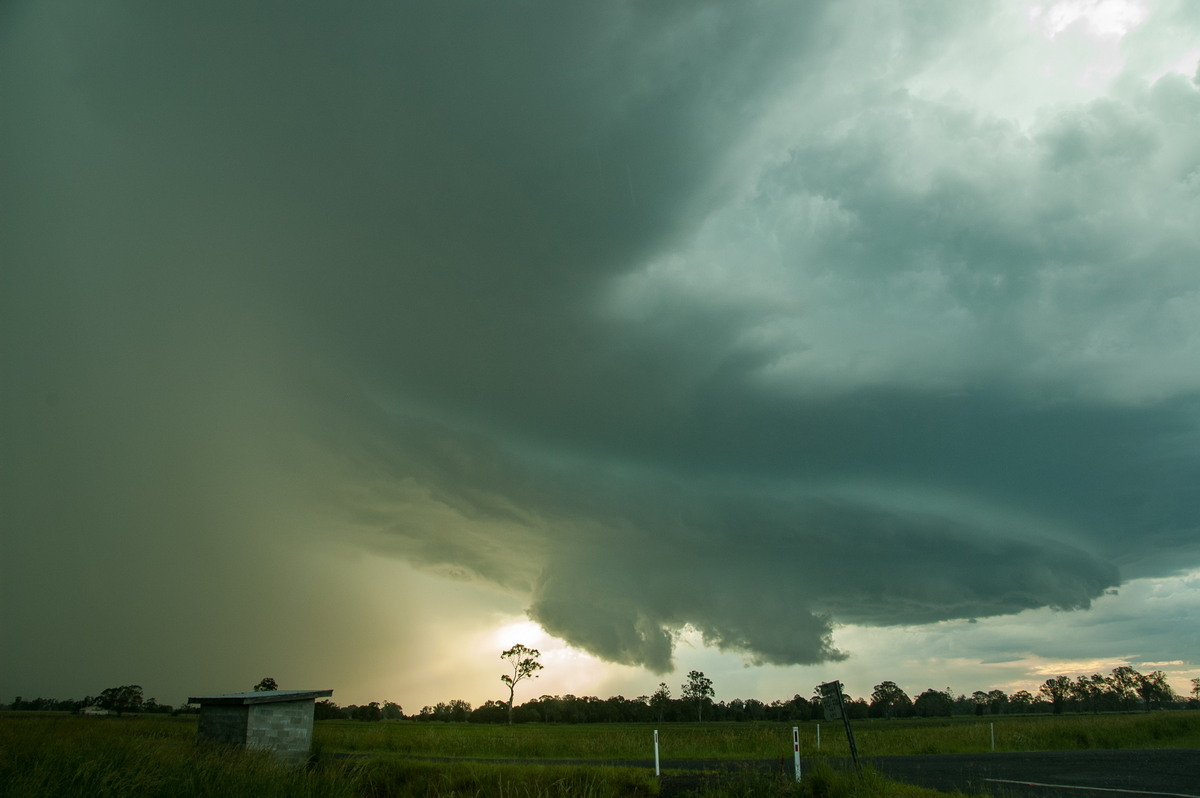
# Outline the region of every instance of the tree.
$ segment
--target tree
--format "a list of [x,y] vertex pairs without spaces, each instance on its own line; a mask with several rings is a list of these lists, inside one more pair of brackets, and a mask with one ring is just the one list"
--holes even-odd
[[329,699],[323,699],[315,702],[314,717],[315,720],[345,719],[346,715],[345,711],[338,705]]
[[688,680],[682,687],[682,700],[696,702],[698,716],[698,721],[702,722],[702,710],[705,702],[712,699],[715,695],[711,679],[707,678],[703,672],[693,670],[688,673]]
[[658,722],[663,722],[665,710],[670,706],[671,700],[670,690],[664,682],[660,682],[658,687],[650,698],[650,705],[656,713]]
[[906,716],[912,714],[913,703],[903,689],[891,681],[884,681],[873,688],[870,706],[872,715],[879,717],[892,718],[898,716]]
[[355,720],[369,722],[378,721],[382,719],[382,711],[379,703],[373,701],[366,705],[356,706],[351,709],[351,717]]
[[502,660],[506,660],[512,669],[511,674],[503,674],[500,678],[503,683],[508,686],[510,693],[508,700],[508,724],[512,726],[513,714],[513,703],[516,685],[523,680],[531,678],[538,678],[537,671],[544,668],[537,660],[541,653],[536,649],[528,648],[521,644],[517,644],[500,654]]
[[1154,702],[1169,701],[1175,696],[1167,681],[1165,673],[1159,669],[1147,675],[1139,675],[1136,687],[1136,691],[1144,703],[1145,710],[1149,713]]
[[1058,676],[1046,680],[1039,688],[1039,692],[1051,702],[1054,714],[1061,714],[1064,701],[1072,689],[1073,684],[1070,678],[1066,676]]
[[1021,689],[1014,692],[1010,699],[1010,703],[1016,712],[1021,713],[1030,711],[1034,700],[1032,695],[1026,690]]
[[915,714],[921,717],[951,717],[953,709],[954,700],[948,687],[946,691],[940,691],[930,688],[920,694],[913,703],[913,707]]
[[402,707],[397,703],[390,701],[383,703],[382,712],[382,717],[386,720],[400,720],[404,718]]
[[1141,674],[1130,666],[1126,665],[1114,668],[1105,680],[1110,692],[1115,696],[1120,707],[1127,708],[1123,706],[1134,699]]
[[974,715],[981,716],[985,714],[984,710],[989,706],[989,698],[987,693],[981,690],[977,690],[973,692],[971,697],[974,705]]
[[1097,701],[1107,690],[1107,681],[1101,674],[1094,674],[1090,676],[1081,675],[1076,678],[1071,690],[1073,696],[1086,708],[1090,708],[1094,714],[1098,711]]
[[262,679],[259,683],[254,686],[253,691],[258,692],[271,691],[275,691],[279,689],[276,680],[270,677],[267,677]]
[[125,712],[137,712],[141,710],[143,705],[143,691],[141,685],[128,685],[124,686],[108,688],[102,692],[95,703],[103,709],[116,712],[119,717]]

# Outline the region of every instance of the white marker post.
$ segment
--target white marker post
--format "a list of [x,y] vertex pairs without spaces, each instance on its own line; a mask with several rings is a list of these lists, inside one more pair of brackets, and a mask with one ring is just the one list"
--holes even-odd
[[995,742],[994,723],[990,723],[991,749],[993,753],[995,750]]
[[794,763],[795,761],[795,778],[797,782],[801,782],[801,767],[800,754],[799,731],[799,727],[793,727]]
[[816,745],[817,751],[821,751],[821,738],[820,725],[819,722],[816,726]]
[[656,778],[660,776],[659,742],[659,735],[658,730],[654,730],[654,745],[655,767],[655,772]]

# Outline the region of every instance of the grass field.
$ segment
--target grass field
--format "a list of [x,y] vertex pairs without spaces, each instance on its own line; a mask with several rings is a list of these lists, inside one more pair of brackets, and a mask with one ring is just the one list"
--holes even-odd
[[[1000,716],[994,718],[928,719],[855,721],[853,726],[859,754],[867,756],[988,752],[992,749],[993,730],[996,751],[1063,750],[1097,748],[1200,747],[1200,712],[1163,712],[1147,714]],[[620,760],[653,758],[653,725],[637,724],[522,725],[513,727],[464,724],[385,723],[373,724],[333,721],[318,724],[314,733],[317,744],[328,751],[401,753],[408,755],[453,757]],[[722,723],[718,724],[664,724],[660,726],[660,752],[662,759],[761,759],[792,755],[792,723]],[[821,747],[817,748],[817,723],[800,724],[802,757],[849,757],[848,743],[841,723],[820,723]]]
[[[659,795],[660,783],[653,777],[653,726],[633,724],[505,727],[459,724],[321,722],[314,730],[315,762],[307,769],[285,770],[264,754],[196,744],[195,718],[90,718],[50,714],[0,713],[0,796],[232,796],[428,796],[583,797]],[[980,752],[990,751],[993,723],[997,751],[1158,747],[1200,747],[1200,711],[1131,715],[1083,715],[856,722],[854,728],[861,756]],[[706,782],[689,794],[714,797],[766,795],[934,798],[940,793],[895,784],[870,773],[862,779],[821,764],[821,760],[848,755],[841,724],[821,723],[821,751],[816,749],[816,723],[800,726],[806,779],[799,785],[785,776],[743,775]],[[659,728],[662,761],[773,759],[791,762],[791,724],[664,724]],[[528,760],[506,763],[422,761],[404,757],[439,757]],[[599,766],[617,759],[645,762],[640,768]]]

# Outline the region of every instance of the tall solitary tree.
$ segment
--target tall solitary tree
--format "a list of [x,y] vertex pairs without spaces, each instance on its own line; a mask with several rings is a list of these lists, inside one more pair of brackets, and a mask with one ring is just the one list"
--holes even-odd
[[275,691],[279,689],[276,680],[270,677],[266,677],[254,686],[253,690],[256,692]]
[[702,722],[702,710],[705,702],[713,698],[715,694],[711,679],[707,678],[703,672],[693,670],[688,673],[688,680],[682,687],[682,699],[686,701],[692,701],[696,703],[698,715],[698,722]]
[[541,653],[536,649],[528,648],[521,644],[517,644],[500,654],[501,659],[506,661],[511,666],[512,672],[503,674],[500,678],[503,683],[509,687],[510,695],[507,703],[508,709],[508,724],[512,726],[513,718],[513,707],[515,688],[518,683],[526,679],[538,677],[537,671],[544,668],[537,660]]

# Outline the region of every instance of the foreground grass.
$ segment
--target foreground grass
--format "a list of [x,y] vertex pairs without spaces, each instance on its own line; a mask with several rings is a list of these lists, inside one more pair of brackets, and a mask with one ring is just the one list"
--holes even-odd
[[[497,796],[504,798],[656,796],[661,788],[649,767],[607,767],[598,764],[618,760],[652,761],[653,727],[636,724],[496,727],[459,724],[319,722],[315,730],[316,763],[306,769],[286,769],[267,754],[197,744],[195,718],[89,718],[0,712],[0,796],[18,798],[50,796],[302,796],[338,798]],[[1200,747],[1200,713],[1176,712],[1135,715],[994,718],[997,751],[1091,748]],[[816,723],[801,726],[805,779],[798,785],[788,773],[680,776],[693,795],[711,798],[758,795],[839,798],[933,798],[944,794],[890,782],[867,769],[861,777],[823,764],[822,759],[847,755],[841,724],[823,724],[821,751],[816,750]],[[791,724],[667,724],[659,729],[662,760],[791,760]],[[981,752],[991,749],[991,725],[986,719],[950,719],[942,721],[875,721],[854,724],[862,756]],[[471,762],[468,758],[542,760],[535,764]],[[460,761],[422,761],[413,757],[454,757]],[[595,761],[597,766],[570,764],[553,760]]]
[[652,796],[658,793],[658,783],[648,771],[620,768],[422,762],[383,758],[353,759],[327,758],[306,769],[282,768],[269,754],[197,744],[195,722],[164,719],[15,716],[0,713],[0,796],[16,798],[134,796],[173,798],[227,798],[233,796],[328,798],[490,796],[525,798]]

